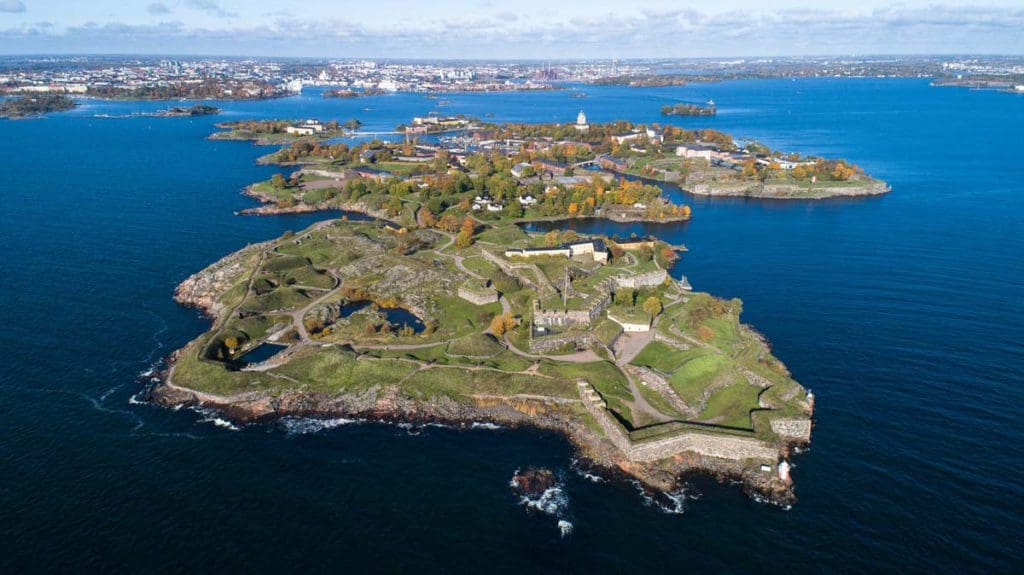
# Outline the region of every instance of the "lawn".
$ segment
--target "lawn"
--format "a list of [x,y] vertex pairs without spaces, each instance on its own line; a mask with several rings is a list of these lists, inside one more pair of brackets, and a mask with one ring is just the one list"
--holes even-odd
[[751,411],[758,408],[758,397],[762,389],[743,381],[717,390],[708,400],[705,408],[699,415],[699,420],[725,426],[746,429],[752,429],[750,415]]
[[680,397],[689,405],[694,405],[699,402],[707,386],[719,377],[729,377],[731,373],[731,363],[726,357],[715,354],[707,354],[688,361],[670,376],[669,382]]
[[655,340],[647,344],[634,358],[631,363],[635,365],[651,368],[667,374],[673,372],[693,357],[688,357],[688,352],[684,352],[659,341]]
[[493,357],[504,351],[505,347],[492,336],[488,334],[475,334],[454,340],[448,344],[447,351],[448,355],[453,355],[475,357]]

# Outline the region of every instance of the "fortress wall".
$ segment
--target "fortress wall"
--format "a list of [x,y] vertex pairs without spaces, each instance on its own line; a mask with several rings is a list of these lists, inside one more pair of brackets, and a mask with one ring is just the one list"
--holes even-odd
[[632,442],[624,429],[608,414],[606,403],[589,383],[581,380],[577,383],[583,403],[595,418],[607,437],[630,461],[641,462],[650,462],[664,459],[683,452],[693,452],[705,456],[729,460],[761,459],[775,461],[779,455],[778,450],[765,442],[754,438],[735,437],[688,431],[662,439],[639,443]]
[[771,421],[771,427],[773,432],[782,437],[789,439],[797,439],[806,442],[810,442],[811,428],[811,419],[775,419]]

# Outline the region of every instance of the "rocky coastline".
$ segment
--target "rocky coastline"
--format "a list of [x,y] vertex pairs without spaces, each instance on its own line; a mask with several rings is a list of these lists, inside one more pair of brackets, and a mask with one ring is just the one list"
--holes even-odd
[[161,374],[161,381],[149,390],[147,399],[163,407],[200,407],[216,410],[223,417],[237,424],[269,423],[287,417],[328,418],[347,418],[392,424],[440,424],[463,428],[486,422],[508,428],[532,428],[555,432],[568,439],[574,447],[576,464],[591,474],[613,482],[638,484],[647,496],[660,499],[681,488],[694,476],[710,476],[721,482],[737,482],[748,496],[782,506],[792,505],[796,500],[792,485],[750,469],[739,463],[691,454],[681,454],[668,459],[650,463],[631,462],[585,426],[574,423],[568,410],[556,404],[525,398],[477,398],[473,404],[459,403],[450,399],[417,400],[400,396],[394,388],[374,387],[362,394],[325,395],[295,391],[273,396],[255,393],[223,397],[176,386],[172,383],[174,356],[168,359],[170,368]]

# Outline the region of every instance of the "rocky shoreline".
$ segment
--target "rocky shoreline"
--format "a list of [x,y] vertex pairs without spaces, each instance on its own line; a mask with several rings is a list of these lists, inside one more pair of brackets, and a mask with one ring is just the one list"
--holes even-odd
[[556,432],[569,440],[576,452],[577,464],[587,471],[608,481],[639,484],[646,495],[659,500],[679,489],[693,476],[710,476],[721,482],[738,482],[749,496],[784,507],[797,501],[791,484],[751,471],[739,463],[705,457],[695,454],[681,454],[668,459],[651,463],[630,462],[584,425],[574,424],[564,406],[526,398],[476,398],[472,406],[448,399],[415,400],[400,396],[395,389],[374,387],[362,394],[341,394],[332,396],[299,392],[287,392],[275,397],[257,393],[223,397],[176,386],[171,381],[174,357],[167,361],[172,366],[161,375],[161,381],[147,392],[147,399],[164,407],[201,407],[215,410],[225,418],[236,424],[268,423],[287,417],[330,418],[340,417],[392,424],[441,424],[464,427],[487,422],[509,428],[532,428]]

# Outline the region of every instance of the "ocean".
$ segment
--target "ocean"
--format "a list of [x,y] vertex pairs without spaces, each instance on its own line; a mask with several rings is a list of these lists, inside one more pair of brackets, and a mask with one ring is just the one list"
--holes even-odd
[[[163,109],[171,104],[83,100],[79,109],[38,119],[0,122],[0,232],[2,284],[0,344],[6,350],[0,375],[0,572],[82,571],[172,573],[193,571],[596,572],[1020,572],[1024,565],[1024,430],[1024,166],[1020,159],[1024,96],[932,86],[919,79],[808,79],[738,81],[660,89],[585,86],[586,99],[557,92],[445,95],[436,100],[404,94],[345,100],[319,98],[316,88],[292,98],[259,102],[219,102],[223,115],[197,118],[101,118]],[[325,215],[245,217],[233,213],[254,204],[239,191],[281,169],[253,163],[268,148],[205,139],[217,121],[246,118],[361,119],[367,130],[386,130],[426,112],[463,113],[497,121],[572,121],[581,108],[591,121],[661,122],[660,105],[712,98],[719,116],[668,120],[683,127],[712,127],[780,149],[848,158],[894,187],[887,196],[846,200],[788,201],[695,198],[673,188],[668,193],[693,207],[693,221],[669,226],[576,221],[576,229],[621,234],[649,232],[690,249],[672,272],[687,277],[696,289],[744,300],[744,318],[768,338],[776,354],[818,398],[812,448],[794,458],[798,503],[788,510],[750,500],[735,486],[696,480],[670,509],[648,502],[634,486],[594,482],[575,467],[571,445],[558,435],[525,429],[406,428],[368,422],[292,420],[238,428],[210,413],[165,409],[137,401],[159,360],[205,330],[209,321],[171,301],[180,280],[235,249],[310,225]],[[560,492],[545,512],[525,506],[508,487],[513,471],[525,465],[547,466],[560,475]],[[564,536],[558,520],[573,524]]]

